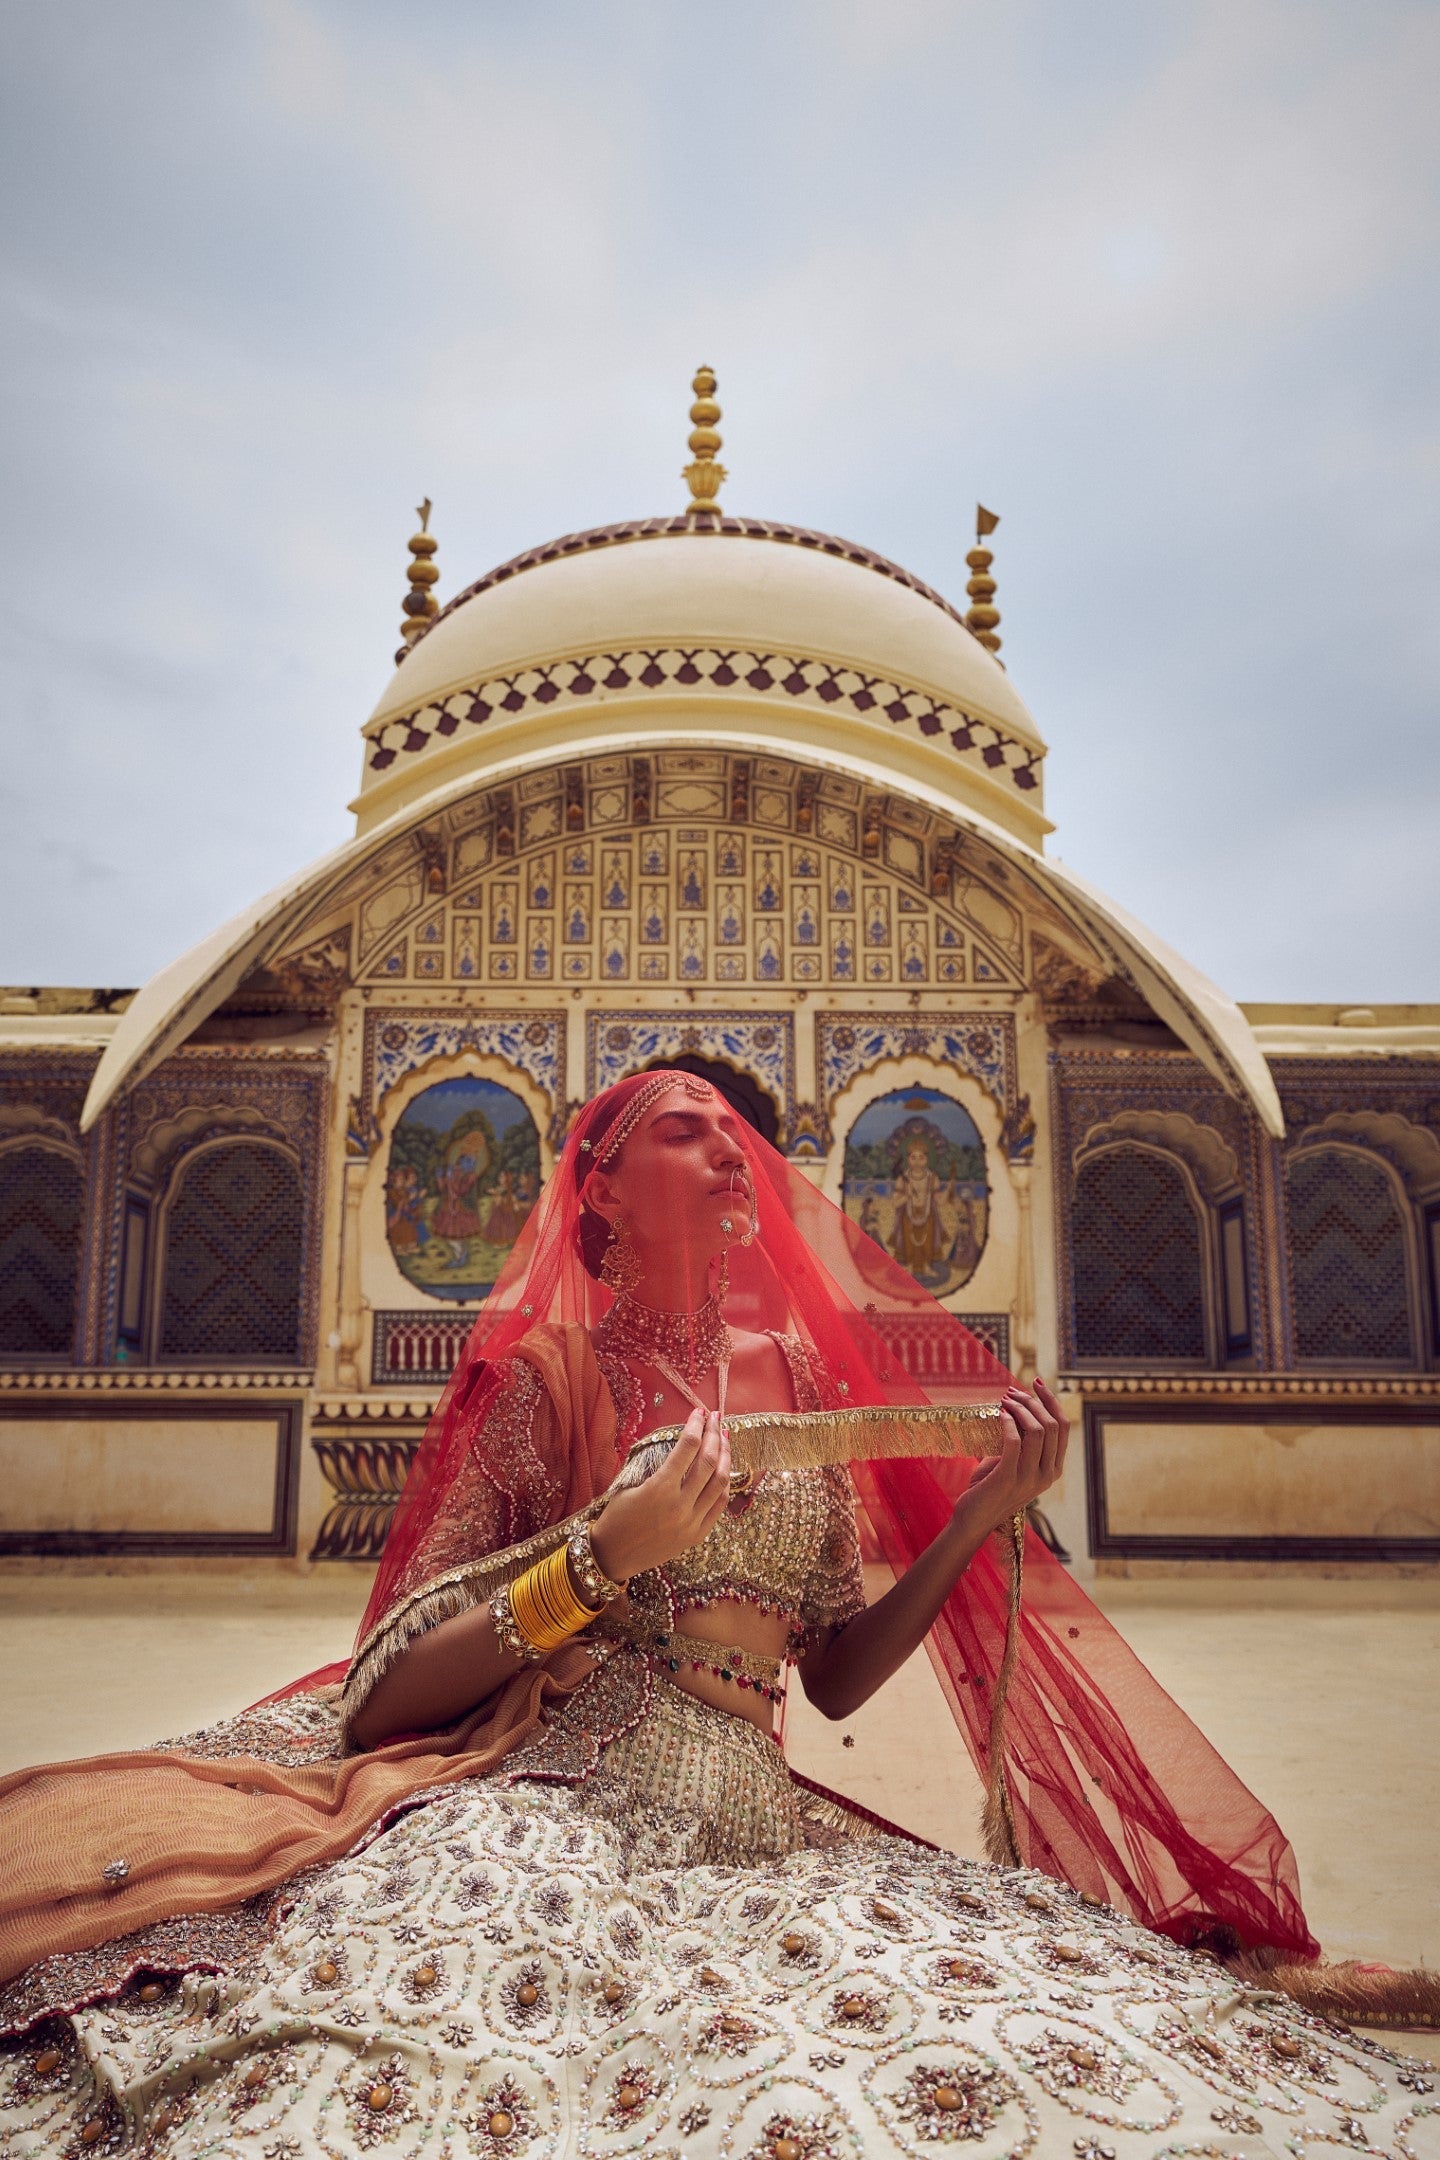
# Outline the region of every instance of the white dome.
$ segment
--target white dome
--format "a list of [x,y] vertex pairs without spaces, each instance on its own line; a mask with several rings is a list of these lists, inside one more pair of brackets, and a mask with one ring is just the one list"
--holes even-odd
[[829,536],[746,520],[707,530],[677,520],[571,536],[491,573],[448,605],[433,627],[399,666],[375,708],[375,718],[393,716],[476,680],[535,661],[624,644],[720,642],[752,650],[757,646],[844,661],[930,688],[971,712],[995,719],[1040,747],[1039,729],[1002,668],[941,597],[883,558]]
[[1044,831],[1041,776],[1045,747],[1034,720],[998,661],[976,640],[949,602],[896,565],[856,545],[797,528],[731,518],[707,529],[673,518],[573,535],[504,564],[454,599],[398,666],[365,729],[364,823],[453,772],[457,758],[485,764],[499,735],[569,712],[576,725],[623,702],[640,730],[666,724],[685,706],[687,733],[698,717],[697,702],[727,709],[763,732],[806,710],[810,725],[857,729],[956,767],[970,766],[992,815],[1004,816],[1007,797],[1027,838]]

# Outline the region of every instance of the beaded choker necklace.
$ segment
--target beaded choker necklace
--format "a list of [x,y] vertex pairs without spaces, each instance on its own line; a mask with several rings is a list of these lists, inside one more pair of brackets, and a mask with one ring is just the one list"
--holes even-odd
[[712,1296],[695,1312],[673,1311],[649,1307],[624,1292],[618,1295],[595,1329],[596,1347],[613,1354],[662,1367],[663,1362],[675,1365],[692,1379],[730,1360],[731,1341],[718,1296]]

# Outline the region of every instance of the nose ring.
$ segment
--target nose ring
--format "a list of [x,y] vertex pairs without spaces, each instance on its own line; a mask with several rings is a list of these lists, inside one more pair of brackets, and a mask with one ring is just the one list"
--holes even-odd
[[[748,1247],[753,1243],[758,1229],[758,1207],[754,1185],[747,1166],[743,1173],[745,1195],[749,1206],[750,1226],[740,1239],[741,1246]],[[730,1180],[730,1189],[733,1196],[736,1177],[743,1175],[739,1169],[732,1169]],[[722,1227],[728,1230],[733,1228],[733,1223],[723,1222]]]

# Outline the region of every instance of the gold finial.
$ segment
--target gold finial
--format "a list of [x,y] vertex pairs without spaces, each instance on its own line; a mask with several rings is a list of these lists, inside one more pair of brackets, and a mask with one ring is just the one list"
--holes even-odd
[[410,588],[402,604],[405,619],[401,627],[403,644],[396,654],[397,665],[438,615],[438,604],[431,589],[439,580],[439,571],[433,559],[439,543],[428,533],[428,521],[433,505],[427,496],[418,509],[419,529],[407,543],[412,559],[408,572]]
[[700,366],[691,384],[696,397],[689,412],[693,426],[687,441],[693,461],[681,471],[688,484],[691,498],[685,515],[690,519],[720,515],[718,493],[728,476],[726,468],[714,461],[723,441],[715,426],[721,416],[721,408],[715,400],[716,376],[708,366]]
[[[990,550],[978,544],[967,555],[966,560],[972,574],[966,588],[972,604],[965,618],[966,625],[980,644],[998,658],[1002,639],[996,634],[1000,620],[999,610],[994,606],[995,580],[988,574],[994,557]],[[977,543],[989,536],[1000,523],[999,515],[977,504],[976,521]]]

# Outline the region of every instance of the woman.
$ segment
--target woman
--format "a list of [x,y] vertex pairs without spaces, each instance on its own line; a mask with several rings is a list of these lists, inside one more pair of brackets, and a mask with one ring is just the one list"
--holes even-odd
[[[954,2141],[979,2154],[1294,2153],[1317,2141],[1410,2153],[1434,2130],[1421,2069],[1229,1974],[1196,1940],[1289,1960],[1313,1956],[1282,1836],[1033,1539],[1017,1606],[1019,1514],[1061,1471],[1066,1423],[1048,1389],[1020,1390],[961,1329],[953,1346],[957,1401],[929,1406],[885,1348],[886,1312],[915,1313],[916,1286],[692,1076],[662,1072],[619,1084],[584,1111],[416,1457],[342,1694],[311,1684],[160,1755],[102,1759],[0,1783],[0,1942],[13,2047],[0,2087],[3,2151],[254,2156],[635,2154],[775,2160],[928,2152]],[[962,1863],[791,1777],[769,1732],[784,1660],[825,1714],[844,1718],[927,1636],[987,1783],[989,1840],[1009,1866]],[[899,1577],[887,1596],[863,1602],[855,1490]]]

